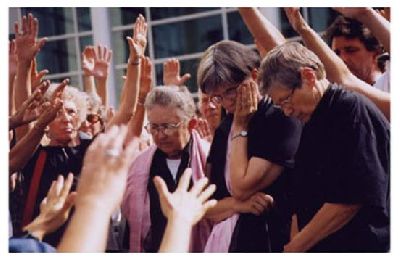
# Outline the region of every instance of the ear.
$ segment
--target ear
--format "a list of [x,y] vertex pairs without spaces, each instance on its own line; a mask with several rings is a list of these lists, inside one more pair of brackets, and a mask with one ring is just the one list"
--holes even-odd
[[312,69],[308,67],[302,67],[301,66],[300,71],[302,82],[302,87],[304,86],[312,88],[315,86],[316,78],[315,71]]

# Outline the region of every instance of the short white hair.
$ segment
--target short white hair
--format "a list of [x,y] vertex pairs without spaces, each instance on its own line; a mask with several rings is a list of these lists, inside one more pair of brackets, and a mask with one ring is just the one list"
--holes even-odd
[[[77,111],[80,121],[81,122],[85,121],[86,120],[87,108],[87,97],[88,95],[86,93],[79,90],[75,87],[70,86],[66,86],[63,92],[62,99],[64,101],[68,101],[72,102],[76,105]],[[44,96],[46,100],[50,100],[55,90],[59,84],[60,83],[52,83],[49,87]]]

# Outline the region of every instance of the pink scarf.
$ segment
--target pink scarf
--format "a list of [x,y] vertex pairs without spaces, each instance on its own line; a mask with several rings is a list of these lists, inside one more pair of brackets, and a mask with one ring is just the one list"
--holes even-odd
[[[154,144],[146,150],[135,159],[130,168],[128,175],[127,185],[122,204],[122,214],[128,219],[130,230],[130,252],[143,252],[143,242],[149,231],[151,225],[150,214],[150,198],[147,190],[147,186],[149,181],[150,168],[153,157],[157,148]],[[193,141],[191,155],[192,180],[196,181],[205,176],[206,159],[210,146],[208,142],[201,139],[199,135],[196,131],[192,131],[192,137]],[[198,224],[194,226],[192,230],[191,252],[202,252],[206,243],[208,237],[211,230],[211,227],[207,221],[203,219]]]
[[[240,214],[235,214],[230,217],[214,225],[211,233],[205,247],[204,252],[219,253],[224,253],[228,252],[231,241],[232,235],[238,219]],[[227,190],[232,194],[229,171],[229,160],[231,144],[231,140],[232,132],[229,133],[228,140],[226,157],[225,174],[224,172],[226,182]]]

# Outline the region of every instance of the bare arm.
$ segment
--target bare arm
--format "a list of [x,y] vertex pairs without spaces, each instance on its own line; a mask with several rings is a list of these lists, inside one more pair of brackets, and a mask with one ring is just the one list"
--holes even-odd
[[362,206],[356,205],[349,205],[339,204],[325,203],[322,207],[305,227],[298,233],[294,237],[285,247],[284,252],[305,252],[311,248],[316,244],[333,233],[337,231],[347,224],[357,213]]
[[[29,13],[28,17],[23,16],[22,23],[22,28],[21,32],[18,23],[15,23],[15,36],[16,52],[18,59],[18,63],[15,84],[15,107],[18,108],[31,94],[31,64],[33,59],[40,49],[44,44],[46,39],[44,38],[37,40],[38,28],[38,20]],[[19,140],[27,133],[32,126],[27,125],[21,127],[16,130],[16,139]]]
[[9,116],[10,116],[14,113],[15,109],[14,98],[14,83],[16,75],[17,69],[17,64],[18,64],[15,47],[15,40],[13,40],[9,42]]
[[328,80],[337,83],[350,90],[355,91],[368,97],[383,113],[390,122],[390,94],[377,89],[359,79],[349,70],[345,64],[322,39],[315,31],[310,28],[310,27],[301,16],[298,8],[285,8],[286,13],[290,22],[295,30],[301,35],[307,47],[315,53],[321,60],[326,70]]
[[134,26],[134,38],[128,37],[127,38],[130,50],[130,55],[128,61],[127,73],[126,78],[122,91],[123,94],[121,102],[120,107],[113,118],[110,121],[107,126],[108,127],[117,124],[126,124],[130,119],[135,112],[139,93],[140,75],[141,68],[140,61],[144,55],[144,51],[146,47],[147,43],[146,34],[147,36],[147,24],[144,19],[143,15],[139,15]]
[[247,27],[250,31],[252,35],[264,48],[267,52],[272,49],[276,46],[281,44],[285,42],[285,38],[281,33],[269,20],[265,18],[257,8],[250,7],[243,8],[239,8],[239,12],[243,19]]

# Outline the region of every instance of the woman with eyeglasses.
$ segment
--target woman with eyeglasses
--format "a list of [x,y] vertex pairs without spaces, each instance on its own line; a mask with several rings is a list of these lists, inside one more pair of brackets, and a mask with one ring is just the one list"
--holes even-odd
[[[155,143],[142,153],[133,163],[129,171],[127,185],[122,206],[122,212],[128,221],[130,242],[130,252],[157,252],[160,246],[163,234],[165,230],[167,219],[163,216],[158,195],[152,179],[156,176],[160,176],[165,182],[170,192],[175,191],[177,187],[178,181],[186,168],[192,168],[193,178],[191,185],[204,176],[206,159],[209,149],[209,143],[202,139],[196,131],[192,129],[195,112],[195,105],[190,93],[185,86],[164,86],[154,88],[147,96],[144,105],[148,119],[148,123],[145,127],[152,137]],[[191,243],[191,252],[202,252],[210,230],[207,222],[202,221],[194,227]]]
[[227,112],[227,116],[216,129],[207,163],[208,176],[211,183],[216,184],[217,188],[214,196],[218,201],[217,205],[206,213],[206,217],[215,223],[205,249],[206,252],[281,252],[285,243],[289,240],[291,218],[288,200],[288,173],[285,169],[293,166],[293,158],[298,145],[301,127],[299,123],[286,117],[279,109],[274,107],[270,99],[259,94],[257,81],[260,58],[256,52],[242,44],[225,40],[210,46],[203,55],[199,64],[197,76],[197,82],[202,91],[211,97],[211,101],[216,104],[220,104]]

